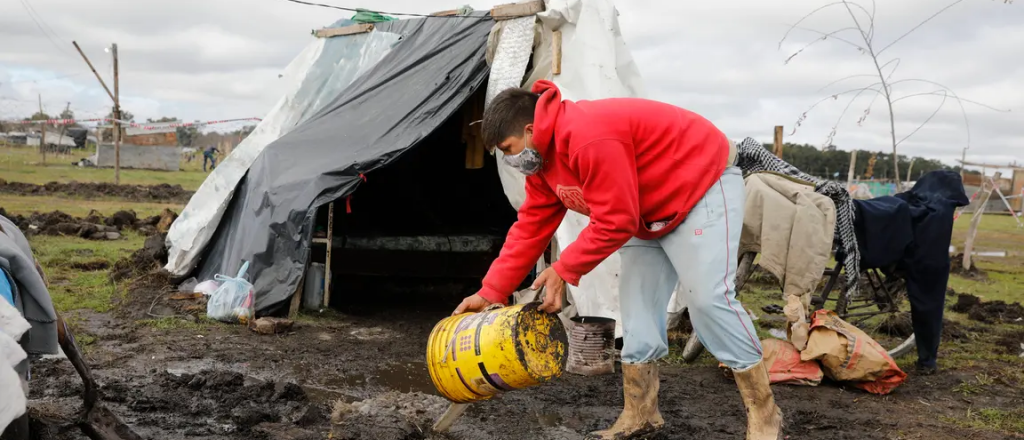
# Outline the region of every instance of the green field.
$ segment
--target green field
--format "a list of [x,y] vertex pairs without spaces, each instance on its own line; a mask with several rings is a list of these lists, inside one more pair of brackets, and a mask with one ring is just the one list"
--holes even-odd
[[[95,150],[77,151],[70,155],[47,155],[45,166],[37,149],[32,147],[16,146],[0,146],[0,177],[7,181],[40,184],[52,182],[114,182],[114,170],[110,168],[83,168],[72,165],[72,163],[95,154]],[[208,174],[202,171],[202,158],[189,162],[181,161],[182,170],[178,172],[125,169],[121,170],[121,182],[125,184],[147,185],[164,184],[180,185],[187,190],[196,190],[202,183]]]

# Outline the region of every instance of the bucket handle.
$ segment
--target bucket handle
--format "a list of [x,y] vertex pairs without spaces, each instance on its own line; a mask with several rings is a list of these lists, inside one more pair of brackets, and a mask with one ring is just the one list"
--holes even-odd
[[[452,339],[448,341],[445,349],[444,356],[439,364],[445,365],[447,361],[451,350],[451,346],[455,339],[454,334]],[[484,313],[499,309],[505,306],[500,303],[495,303],[488,306],[479,312],[477,313]]]

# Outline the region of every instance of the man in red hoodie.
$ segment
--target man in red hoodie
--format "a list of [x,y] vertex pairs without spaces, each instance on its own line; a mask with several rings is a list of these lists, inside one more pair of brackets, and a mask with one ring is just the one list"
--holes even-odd
[[624,343],[621,355],[625,403],[623,411],[611,428],[591,434],[598,439],[621,439],[649,433],[665,425],[656,403],[659,384],[656,360],[667,355],[667,305],[677,284],[681,282],[693,325],[703,345],[723,363],[732,368],[748,414],[747,440],[775,440],[781,438],[782,415],[774,400],[753,324],[735,296],[734,286],[738,247],[743,219],[744,189],[741,172],[734,166],[735,148],[713,124],[696,114],[674,106],[649,100],[625,98],[573,102],[562,100],[559,89],[550,81],[538,81],[531,92],[512,88],[497,95],[485,110],[482,127],[485,144],[501,150],[503,160],[526,175],[526,198],[500,252],[483,281],[481,290],[461,303],[454,313],[478,311],[493,303],[504,303],[540,258],[569,208],[591,219],[575,242],[563,249],[559,260],[537,277],[533,288],[545,287],[546,295],[541,309],[552,314],[560,311],[565,281],[573,285],[614,252],[620,251],[622,265],[619,294]]

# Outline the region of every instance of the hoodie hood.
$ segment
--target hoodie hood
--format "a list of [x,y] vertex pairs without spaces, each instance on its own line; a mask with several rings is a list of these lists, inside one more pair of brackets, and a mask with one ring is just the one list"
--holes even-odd
[[553,148],[555,132],[558,121],[564,112],[564,107],[560,90],[553,82],[546,80],[539,80],[532,86],[532,92],[540,95],[535,111],[534,124],[534,130],[532,140],[533,145],[542,156],[549,158],[548,152]]

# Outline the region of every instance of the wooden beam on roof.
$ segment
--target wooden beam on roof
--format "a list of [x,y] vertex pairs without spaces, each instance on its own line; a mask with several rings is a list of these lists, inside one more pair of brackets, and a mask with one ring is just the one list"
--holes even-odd
[[458,10],[456,9],[452,9],[454,10],[448,10],[436,12],[429,14],[431,16],[454,16],[458,15]]
[[319,38],[327,38],[350,35],[365,33],[372,31],[374,28],[374,24],[370,23],[363,24],[358,24],[336,28],[325,28],[314,31],[314,35]]
[[497,21],[512,19],[532,15],[545,11],[545,6],[543,0],[536,0],[522,3],[507,4],[496,6],[490,11],[492,18]]
[[959,160],[957,161],[961,162],[963,166],[971,166],[987,168],[1004,169],[1022,170],[1024,167],[1020,164],[1015,163],[999,165],[994,164],[990,164],[970,162]]

